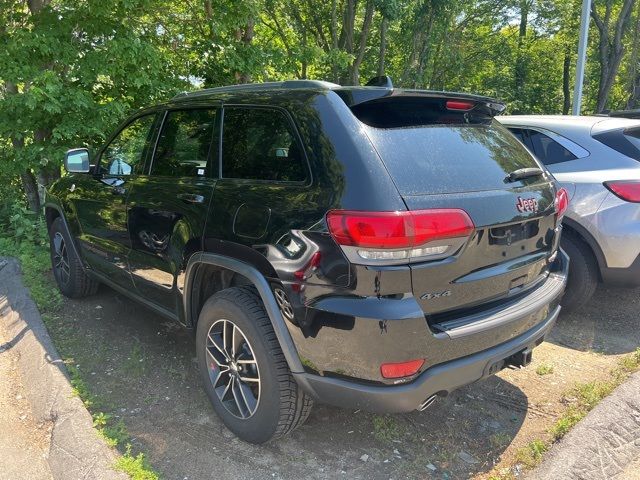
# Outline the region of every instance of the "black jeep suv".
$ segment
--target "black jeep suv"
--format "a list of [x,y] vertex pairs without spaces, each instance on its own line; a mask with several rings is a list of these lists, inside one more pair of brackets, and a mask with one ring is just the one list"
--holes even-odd
[[469,95],[375,87],[345,87],[318,81],[287,81],[279,83],[225,87],[179,95],[166,103],[136,113],[121,126],[91,161],[87,149],[70,150],[64,159],[68,174],[49,189],[46,208],[55,277],[63,294],[76,298],[93,293],[102,282],[195,331],[197,356],[205,387],[214,408],[229,429],[246,441],[263,442],[291,431],[304,422],[314,401],[389,413],[424,409],[437,397],[510,366],[525,366],[558,317],[569,262],[558,246],[567,197],[541,165],[492,117],[505,107],[491,99]]

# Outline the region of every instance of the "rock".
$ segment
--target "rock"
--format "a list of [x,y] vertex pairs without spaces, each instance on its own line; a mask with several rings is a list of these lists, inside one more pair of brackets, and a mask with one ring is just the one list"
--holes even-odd
[[437,470],[436,466],[431,463],[430,463],[425,467],[428,469],[432,471],[436,471]]
[[369,457],[369,455],[367,454],[363,454],[360,458],[361,461],[366,462],[368,461]]
[[474,464],[479,463],[479,460],[478,460],[470,454],[463,450],[458,453],[458,457],[463,461],[468,464]]

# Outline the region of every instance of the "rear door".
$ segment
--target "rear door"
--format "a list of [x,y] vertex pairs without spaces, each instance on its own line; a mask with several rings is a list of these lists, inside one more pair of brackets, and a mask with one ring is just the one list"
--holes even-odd
[[219,251],[236,257],[251,256],[248,260],[256,263],[263,262],[268,244],[275,244],[290,232],[292,224],[303,224],[316,216],[320,190],[311,187],[312,179],[307,159],[295,125],[287,111],[274,107],[225,106],[223,116],[220,178],[215,189],[210,222],[207,226],[207,251]]
[[127,225],[131,243],[129,263],[136,291],[150,303],[180,317],[184,282],[184,274],[189,252],[202,250],[202,236],[218,170],[217,158],[218,148],[217,136],[218,108],[214,107],[168,110],[164,118],[153,157],[145,175],[137,177],[133,183],[127,202]]
[[[410,100],[405,98],[397,109],[392,98],[387,105],[372,110],[361,107],[354,112],[369,124],[365,130],[386,166],[409,210],[449,208],[463,209],[470,215],[476,230],[452,255],[440,260],[415,262],[411,265],[413,292],[433,327],[453,314],[458,317],[483,305],[515,296],[540,283],[548,274],[549,259],[557,247],[557,224],[555,212],[555,188],[553,179],[523,146],[503,127],[486,114],[470,111],[452,111],[446,107],[446,100],[435,98]],[[523,169],[543,169],[540,174],[512,181],[508,176]]]

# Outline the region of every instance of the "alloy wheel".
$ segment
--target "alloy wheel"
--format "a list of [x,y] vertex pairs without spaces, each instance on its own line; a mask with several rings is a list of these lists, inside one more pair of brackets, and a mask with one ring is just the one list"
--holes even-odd
[[241,329],[228,319],[220,319],[211,326],[208,333],[206,343],[207,366],[210,379],[217,397],[228,412],[235,417],[245,420],[253,416],[259,405],[261,385],[258,365],[252,347]]
[[53,238],[54,256],[53,267],[56,275],[62,284],[66,285],[70,278],[70,268],[66,244],[63,236],[60,232],[56,232]]

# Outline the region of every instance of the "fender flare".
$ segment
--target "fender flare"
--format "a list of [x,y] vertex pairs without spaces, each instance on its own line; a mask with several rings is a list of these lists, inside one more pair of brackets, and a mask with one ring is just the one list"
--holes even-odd
[[78,247],[76,238],[74,237],[69,228],[64,211],[60,206],[51,202],[46,202],[43,207],[46,216],[46,208],[52,208],[58,212],[59,216],[62,220],[63,225],[71,241],[73,251],[77,258],[80,259],[80,262],[84,270],[85,266]]
[[289,330],[281,313],[271,288],[266,278],[254,267],[240,260],[216,254],[203,252],[197,252],[189,259],[186,269],[184,292],[184,311],[185,319],[191,319],[191,313],[192,285],[197,265],[211,265],[224,268],[235,272],[247,278],[255,287],[262,300],[288,365],[292,373],[303,373],[304,369]]

